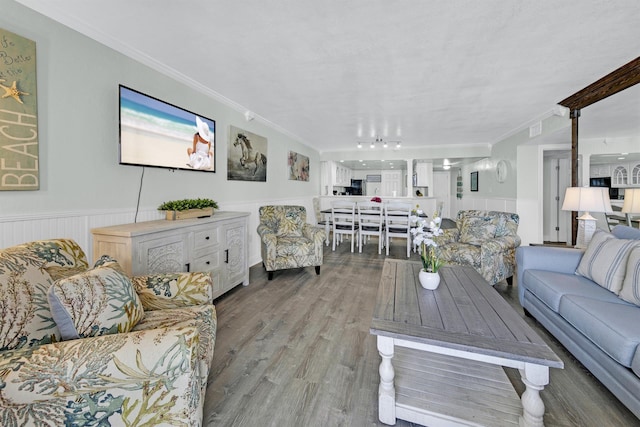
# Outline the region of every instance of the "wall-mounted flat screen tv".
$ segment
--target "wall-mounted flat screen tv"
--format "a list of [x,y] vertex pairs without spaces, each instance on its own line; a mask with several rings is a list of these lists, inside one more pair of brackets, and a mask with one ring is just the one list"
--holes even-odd
[[215,172],[216,145],[215,140],[215,121],[121,85],[119,85],[119,160],[120,164]]

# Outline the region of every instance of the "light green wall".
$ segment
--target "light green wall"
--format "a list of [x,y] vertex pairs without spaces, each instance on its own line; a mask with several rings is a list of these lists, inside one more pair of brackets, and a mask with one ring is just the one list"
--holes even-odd
[[[319,192],[320,173],[319,154],[308,146],[255,120],[247,123],[243,114],[189,87],[10,0],[0,0],[0,27],[35,41],[37,54],[38,97],[41,189],[37,191],[0,192],[0,215],[19,215],[43,212],[80,211],[98,209],[135,209],[143,168],[118,165],[118,84],[122,84],[186,109],[216,120],[217,170],[215,174],[185,171],[172,172],[165,169],[145,168],[140,207],[155,208],[163,201],[180,198],[209,197],[221,203],[254,200],[275,200],[281,198],[309,197]],[[227,181],[227,143],[230,124],[266,137],[268,141],[267,183]],[[310,182],[289,181],[287,174],[287,154],[290,149],[310,157]],[[222,92],[225,88],[213,88]]]

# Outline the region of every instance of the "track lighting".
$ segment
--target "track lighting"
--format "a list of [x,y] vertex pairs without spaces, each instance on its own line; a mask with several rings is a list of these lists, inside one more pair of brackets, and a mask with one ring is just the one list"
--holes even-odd
[[[383,148],[387,148],[389,147],[389,143],[385,140],[384,140],[380,137],[376,137],[374,141],[371,141],[369,145],[371,149],[375,149],[376,145],[380,144]],[[390,141],[396,143],[396,149],[399,149],[401,145],[401,141]],[[360,140],[357,143],[357,148],[361,150],[363,144]]]

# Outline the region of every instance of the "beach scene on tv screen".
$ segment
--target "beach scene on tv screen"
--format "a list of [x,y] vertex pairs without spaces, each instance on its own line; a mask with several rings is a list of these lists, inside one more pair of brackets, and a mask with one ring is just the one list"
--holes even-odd
[[215,122],[211,120],[124,87],[120,87],[120,151],[121,163],[139,165],[158,166],[179,169],[188,169],[208,171],[215,171]]

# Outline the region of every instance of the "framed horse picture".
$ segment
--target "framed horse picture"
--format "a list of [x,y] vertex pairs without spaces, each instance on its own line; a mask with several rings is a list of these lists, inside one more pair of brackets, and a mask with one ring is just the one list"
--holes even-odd
[[228,176],[227,180],[249,181],[266,182],[267,162],[267,153],[268,143],[267,138],[239,128],[234,126],[230,126],[227,163]]

